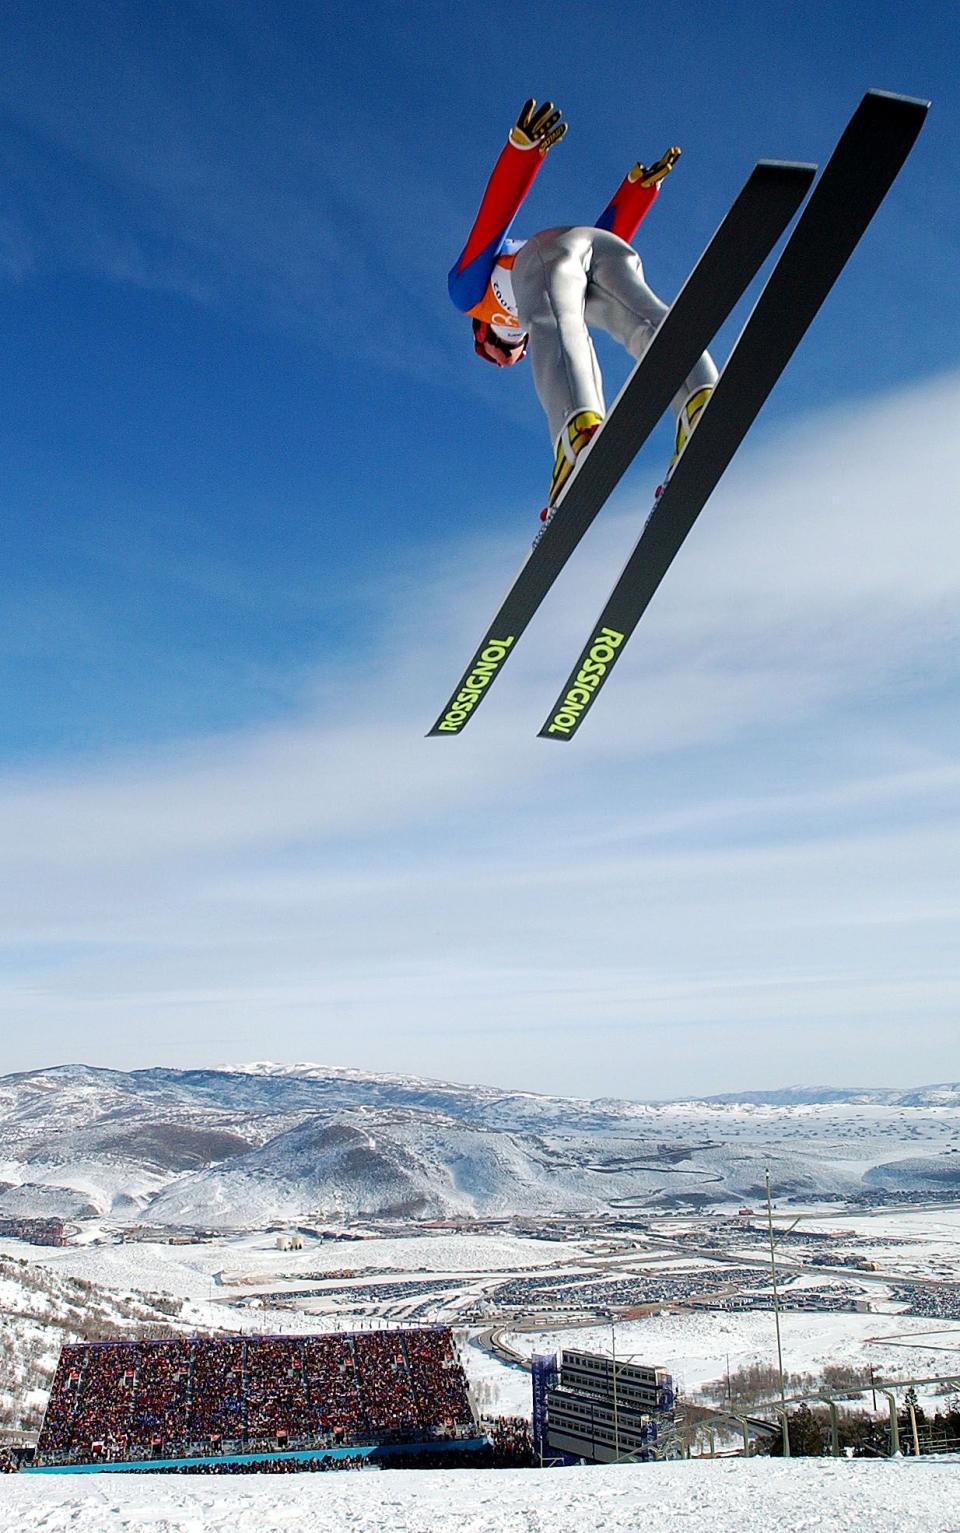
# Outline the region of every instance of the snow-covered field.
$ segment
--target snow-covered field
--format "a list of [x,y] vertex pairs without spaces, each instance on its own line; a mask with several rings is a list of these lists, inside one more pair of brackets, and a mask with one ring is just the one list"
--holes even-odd
[[950,1281],[960,1281],[960,1206],[955,1204],[947,1207],[882,1209],[871,1213],[843,1213],[830,1218],[816,1217],[804,1218],[800,1227],[805,1231],[820,1232],[835,1236],[841,1231],[851,1233],[850,1247],[882,1262],[884,1272],[905,1277],[938,1278]]
[[569,1244],[501,1235],[436,1235],[374,1239],[352,1242],[311,1242],[301,1251],[278,1251],[274,1235],[259,1234],[222,1239],[199,1245],[173,1246],[158,1242],[107,1243],[44,1249],[6,1238],[0,1239],[0,1249],[77,1277],[108,1286],[168,1292],[184,1298],[207,1297],[243,1278],[253,1278],[262,1283],[346,1269],[372,1269],[410,1273],[451,1273],[522,1270],[550,1265],[574,1253]]
[[[519,1365],[506,1364],[480,1347],[474,1337],[462,1344],[460,1350],[465,1370],[482,1413],[490,1415],[498,1414],[530,1417],[532,1408],[532,1390],[531,1375]],[[568,1345],[576,1344],[575,1333],[567,1333]]]
[[568,1470],[372,1472],[298,1476],[295,1482],[265,1475],[230,1479],[158,1477],[149,1479],[123,1475],[8,1477],[0,1482],[0,1533],[261,1533],[280,1533],[308,1528],[318,1533],[560,1533],[636,1533],[645,1526],[675,1527],[685,1533],[798,1533],[827,1529],[832,1533],[957,1533],[960,1528],[960,1463],[921,1459],[896,1461],[708,1461]]
[[[923,1377],[960,1368],[960,1322],[932,1321],[926,1318],[869,1314],[785,1311],[780,1317],[784,1368],[793,1373],[820,1372],[826,1364],[848,1363],[876,1369],[877,1377]],[[753,1363],[769,1363],[775,1356],[774,1320],[771,1313],[691,1312],[655,1315],[637,1322],[617,1323],[615,1330],[616,1355],[622,1359],[634,1355],[648,1363],[669,1369],[681,1391],[688,1393],[724,1376],[728,1362],[731,1372]],[[543,1333],[517,1333],[506,1338],[524,1354],[559,1351],[564,1345],[610,1354],[613,1344],[610,1326]],[[916,1335],[918,1347],[885,1344],[875,1338],[888,1334],[903,1340]]]
[[[339,1312],[310,1313],[265,1299],[254,1310],[235,1304],[274,1284],[277,1290],[342,1270],[369,1272],[406,1281],[449,1273],[459,1291],[470,1292],[470,1275],[569,1270],[578,1257],[596,1263],[597,1240],[538,1240],[493,1231],[489,1234],[434,1233],[339,1242],[310,1240],[302,1251],[278,1251],[274,1234],[224,1236],[204,1244],[180,1246],[154,1242],[114,1243],[107,1238],[61,1249],[40,1248],[4,1239],[0,1248],[60,1278],[83,1279],[112,1294],[167,1293],[185,1302],[175,1324],[183,1328],[259,1331],[312,1331],[375,1323],[377,1301],[362,1303],[356,1315],[344,1301]],[[878,1375],[901,1379],[952,1373],[960,1367],[960,1323],[908,1315],[785,1311],[782,1317],[784,1365],[792,1373],[819,1373],[826,1364],[873,1365]],[[687,1394],[747,1364],[772,1361],[776,1351],[772,1315],[762,1312],[703,1311],[693,1308],[616,1324],[616,1352],[667,1367]],[[960,1209],[881,1210],[875,1215],[844,1213],[805,1216],[801,1227],[851,1235],[843,1247],[863,1250],[891,1273],[960,1279]],[[529,1376],[470,1345],[465,1348],[467,1370],[486,1409],[529,1413]],[[610,1351],[610,1327],[515,1333],[512,1343],[522,1352],[561,1350],[565,1344]],[[656,1247],[697,1226],[696,1219],[656,1221],[656,1238],[648,1251],[642,1241],[634,1253],[645,1269],[659,1261],[692,1263],[701,1258]],[[813,1269],[793,1281],[797,1289],[836,1280]],[[870,1275],[864,1290],[881,1303],[889,1289]],[[739,1233],[734,1225],[728,1250],[736,1250]],[[51,1334],[50,1347],[55,1354],[60,1339]],[[438,1309],[450,1296],[435,1299]]]

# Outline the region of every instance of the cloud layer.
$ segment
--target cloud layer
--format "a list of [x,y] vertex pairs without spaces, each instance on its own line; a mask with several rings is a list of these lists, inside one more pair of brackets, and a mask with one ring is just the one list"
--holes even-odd
[[428,571],[401,563],[368,598],[368,620],[348,657],[314,678],[302,714],[273,727],[195,741],[187,748],[7,778],[0,791],[3,857],[0,1004],[12,1026],[8,1069],[72,1058],[119,1064],[207,1062],[217,1057],[298,1057],[589,1094],[665,1094],[802,1080],[914,1080],[950,1075],[957,1010],[957,745],[960,445],[942,428],[960,409],[960,379],[950,378],[817,420],[746,455],[706,510],[577,741],[561,748],[533,737],[639,527],[636,491],[621,497],[568,570],[465,736],[453,741],[422,737],[513,571],[519,550],[481,535],[436,550]]

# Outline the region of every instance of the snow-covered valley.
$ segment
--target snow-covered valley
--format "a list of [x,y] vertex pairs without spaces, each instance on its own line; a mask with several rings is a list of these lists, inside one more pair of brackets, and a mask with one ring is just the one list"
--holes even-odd
[[[692,1409],[721,1409],[731,1379],[772,1365],[775,1346],[764,1192],[770,1170],[785,1369],[800,1395],[842,1369],[862,1381],[935,1380],[919,1389],[927,1408],[942,1407],[960,1348],[960,1088],[943,1085],[905,1093],[798,1089],[741,1100],[671,1103],[585,1102],[306,1066],[119,1073],[72,1066],[0,1080],[0,1317],[4,1338],[0,1406],[7,1431],[36,1430],[61,1344],[78,1339],[228,1332],[272,1335],[439,1322],[453,1327],[477,1409],[487,1414],[530,1415],[529,1355],[577,1345],[666,1367]],[[296,1512],[324,1527],[552,1527],[583,1526],[583,1508],[603,1502],[605,1527],[633,1527],[651,1505],[691,1527],[760,1527],[783,1497],[802,1497],[807,1522],[884,1529],[923,1506],[925,1528],[949,1530],[947,1466],[911,1477],[898,1466],[795,1466],[691,1464],[542,1475],[507,1471],[469,1491],[476,1472],[307,1476],[297,1483]],[[0,1487],[0,1526],[103,1528],[161,1528],[284,1528],[294,1505],[255,1484],[67,1484],[58,1476]],[[38,1220],[63,1219],[56,1244],[34,1245]],[[870,1389],[853,1389],[849,1409],[870,1408]]]

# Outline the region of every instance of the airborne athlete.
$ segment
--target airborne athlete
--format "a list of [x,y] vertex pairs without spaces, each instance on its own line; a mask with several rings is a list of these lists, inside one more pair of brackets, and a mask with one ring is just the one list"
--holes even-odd
[[[486,359],[508,366],[530,345],[537,387],[556,438],[559,494],[552,488],[547,520],[430,735],[458,735],[469,722],[555,580],[669,405],[678,419],[677,444],[664,493],[658,500],[602,613],[540,733],[551,740],[571,740],[724,472],[887,194],[922,128],[929,102],[871,89],[851,117],[736,342],[719,380],[704,350],[746,292],[811,190],[816,166],[764,159],[755,166],[667,312],[645,285],[639,261],[624,236],[633,233],[679,153],[670,149],[650,171],[634,166],[596,226],[545,230],[520,248],[507,243],[510,224],[546,152],[566,131],[552,105],[526,104],[491,179],[476,225],[449,282],[454,301],[474,319],[476,349]],[[602,426],[576,419],[589,409],[599,424],[604,405],[587,327],[592,320],[609,330],[638,360]],[[574,475],[579,424],[594,428],[594,444]]]
[[[529,350],[537,393],[547,417],[555,459],[543,521],[549,520],[559,494],[572,473],[577,456],[601,424],[605,413],[602,381],[588,326],[604,329],[637,360],[643,355],[668,309],[645,283],[641,261],[629,242],[660,191],[660,185],[679,157],[680,149],[672,146],[651,168],[635,163],[594,226],[549,227],[524,242],[508,238],[512,223],[549,149],[563,137],[568,127],[552,104],[527,100],[492,173],[467,243],[449,275],[449,293],[457,307],[472,317],[476,355],[502,368],[517,364]],[[676,425],[675,447],[668,478],[718,378],[710,355],[703,353],[671,403]]]

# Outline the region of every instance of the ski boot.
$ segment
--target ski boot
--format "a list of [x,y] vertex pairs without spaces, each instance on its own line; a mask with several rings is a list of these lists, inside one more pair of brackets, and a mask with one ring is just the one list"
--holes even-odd
[[595,412],[585,410],[574,415],[562,430],[559,438],[555,463],[549,489],[547,506],[540,512],[540,519],[546,526],[554,513],[559,495],[571,476],[578,456],[602,423],[602,417]]
[[713,390],[711,386],[705,386],[689,397],[682,407],[677,419],[674,451],[663,481],[655,490],[655,500],[659,499],[669,482],[691,435]]

